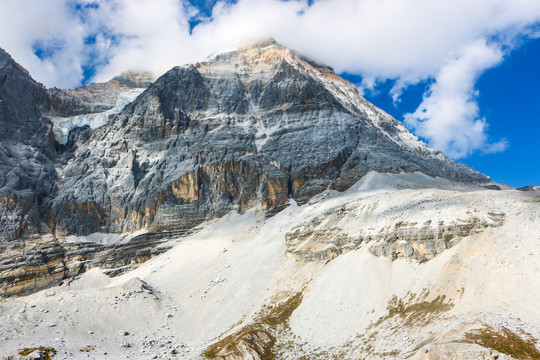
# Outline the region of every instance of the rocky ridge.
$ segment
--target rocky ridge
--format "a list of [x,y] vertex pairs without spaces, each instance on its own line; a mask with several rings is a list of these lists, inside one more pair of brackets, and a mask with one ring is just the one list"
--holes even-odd
[[95,113],[107,111],[115,106],[119,93],[126,89],[139,88],[144,89],[153,82],[153,78],[150,73],[129,71],[123,73],[104,83],[97,83],[74,89],[62,89],[54,88],[46,89],[51,99],[52,107],[48,110],[46,115],[50,116],[65,117]]
[[[457,244],[464,238],[504,224],[505,218],[504,212],[464,208],[461,193],[450,201],[446,199],[444,209],[437,204],[443,199],[435,197],[426,199],[425,195],[412,191],[409,197],[404,197],[391,204],[383,204],[378,196],[370,196],[354,202],[348,202],[331,209],[306,223],[301,224],[285,235],[287,251],[306,261],[323,260],[331,260],[342,254],[358,249],[368,243],[370,252],[374,255],[388,257],[394,260],[400,258],[423,262],[431,259]],[[359,188],[369,182],[385,182],[384,176],[370,174],[359,183]],[[370,222],[370,227],[359,226],[359,224]]]

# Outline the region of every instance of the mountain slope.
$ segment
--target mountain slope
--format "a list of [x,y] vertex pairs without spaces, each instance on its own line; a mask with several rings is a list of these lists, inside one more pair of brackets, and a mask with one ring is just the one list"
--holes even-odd
[[[103,358],[258,359],[330,359],[527,359],[540,352],[529,347],[540,338],[540,314],[536,299],[540,296],[540,211],[540,197],[536,192],[498,191],[432,178],[419,173],[398,175],[370,173],[345,193],[326,191],[301,207],[294,203],[269,220],[260,209],[252,208],[241,215],[233,212],[220,219],[202,224],[197,233],[177,239],[173,249],[145,263],[135,270],[111,280],[96,268],[73,282],[26,297],[4,301],[0,309],[3,320],[0,329],[5,355],[15,354],[18,348],[42,346],[56,348],[59,358]],[[418,262],[417,254],[431,246],[436,248],[439,239],[447,245]],[[476,333],[484,333],[502,343],[504,353],[488,348],[496,346]],[[303,239],[303,252],[298,252],[297,235],[309,229],[312,236]],[[377,232],[382,227],[391,236],[366,238],[365,232]],[[320,240],[325,240],[329,251],[320,252]],[[398,251],[410,247],[418,252]],[[332,251],[341,246],[342,252]]]
[[106,125],[96,130],[86,142],[80,144],[74,156],[62,170],[59,195],[51,202],[50,223],[55,236],[71,234],[85,235],[95,232],[122,232],[143,229],[158,231],[190,228],[209,218],[222,216],[232,210],[241,211],[260,202],[270,215],[286,207],[290,196],[301,204],[328,188],[345,190],[370,171],[397,173],[420,171],[426,174],[466,182],[487,182],[489,178],[464,165],[454,162],[420,142],[398,122],[363,99],[353,85],[335,75],[331,69],[316,66],[270,40],[236,51],[218,54],[204,62],[174,68],[162,76],[119,114],[110,118]]

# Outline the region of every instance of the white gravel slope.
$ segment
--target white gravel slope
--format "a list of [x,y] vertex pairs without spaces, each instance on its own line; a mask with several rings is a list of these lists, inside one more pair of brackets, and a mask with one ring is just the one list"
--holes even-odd
[[[414,350],[453,346],[451,351],[482,351],[474,347],[461,348],[453,343],[467,328],[484,323],[496,328],[504,325],[514,331],[525,330],[540,339],[540,196],[537,192],[495,191],[453,183],[419,174],[386,175],[371,173],[345,193],[327,192],[300,207],[294,204],[268,220],[256,209],[203,224],[200,231],[180,240],[174,248],[119,277],[110,279],[98,269],[93,269],[72,282],[25,297],[0,300],[0,357],[15,356],[18,349],[39,346],[54,347],[58,352],[54,359],[133,359],[170,358],[197,359],[205,348],[220,336],[249,323],[265,304],[275,303],[303,289],[303,301],[290,318],[287,340],[298,344],[299,352],[284,354],[284,358],[299,358],[302,351],[314,358],[322,349],[345,352],[348,358],[382,358],[375,355],[398,349],[403,353],[419,356]],[[378,202],[379,211],[396,216],[395,209],[412,198],[419,204],[398,215],[419,221],[452,215],[458,203],[463,209],[505,212],[505,223],[465,238],[458,244],[426,263],[375,256],[369,252],[369,242],[330,261],[302,261],[286,251],[285,234],[298,225],[345,204]],[[380,323],[368,349],[363,335],[371,331],[370,325],[387,314],[387,306],[392,297],[404,298],[411,294],[425,293],[429,288],[429,299],[442,294],[453,306],[422,327],[408,328]],[[356,227],[368,227],[382,218],[365,216],[350,225],[349,233]],[[441,213],[425,210],[428,204]]]

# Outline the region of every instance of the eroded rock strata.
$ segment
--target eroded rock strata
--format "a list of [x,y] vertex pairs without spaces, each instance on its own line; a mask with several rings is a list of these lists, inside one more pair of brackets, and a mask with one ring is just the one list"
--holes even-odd
[[177,232],[153,233],[148,233],[127,238],[113,244],[105,244],[75,241],[64,241],[60,242],[52,236],[46,236],[39,239],[13,242],[7,246],[0,247],[0,272],[1,276],[0,289],[0,296],[24,295],[59,284],[68,279],[96,267],[103,269],[108,276],[116,276],[134,268],[139,264],[169,249],[173,245],[166,242],[173,238],[178,238],[190,233],[185,231],[175,231]]

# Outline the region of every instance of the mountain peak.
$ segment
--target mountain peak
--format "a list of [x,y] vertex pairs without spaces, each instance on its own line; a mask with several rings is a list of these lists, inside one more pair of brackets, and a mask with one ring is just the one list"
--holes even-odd
[[269,38],[265,38],[259,39],[253,41],[249,44],[244,44],[244,46],[240,47],[240,49],[245,48],[264,48],[270,46],[281,46],[274,38],[270,37]]
[[144,88],[151,84],[154,80],[153,76],[150,72],[138,71],[125,71],[111,79],[118,82],[122,85],[135,88]]

